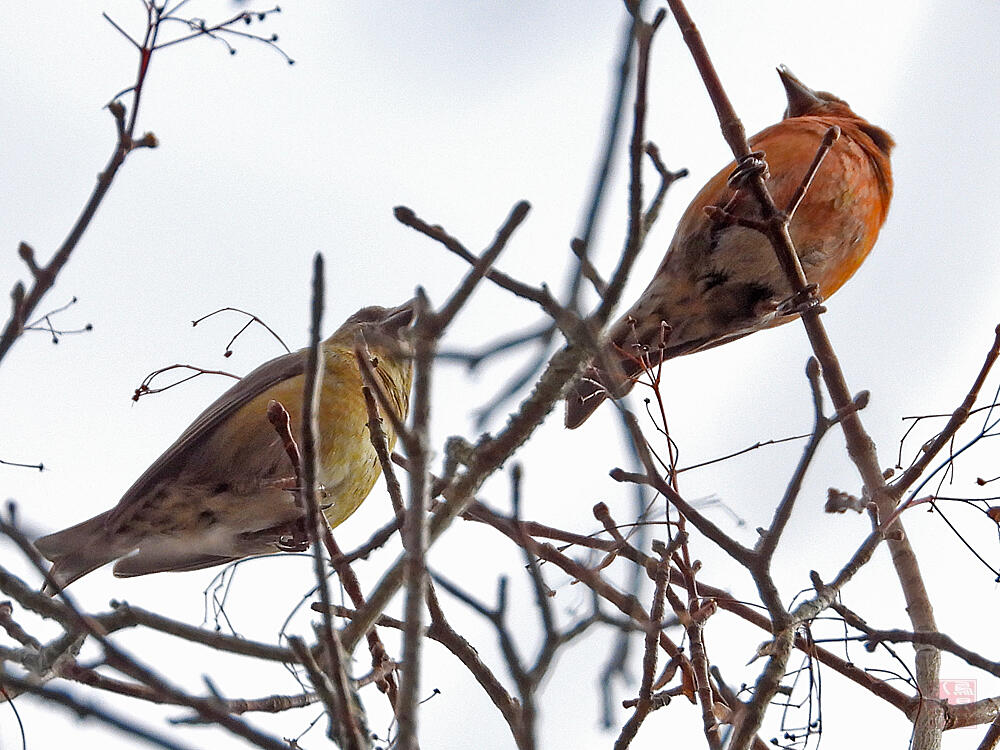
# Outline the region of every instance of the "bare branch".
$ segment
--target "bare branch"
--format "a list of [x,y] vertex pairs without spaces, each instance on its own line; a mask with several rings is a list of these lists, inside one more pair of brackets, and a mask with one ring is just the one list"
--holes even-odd
[[938,435],[924,447],[918,459],[893,483],[893,489],[898,497],[915,483],[934,459],[948,444],[968,418],[990,371],[1000,355],[1000,326],[996,327],[994,340],[982,366],[965,398],[952,414],[948,422]]
[[[404,551],[402,561],[404,596],[403,662],[405,666],[400,682],[396,713],[399,730],[396,743],[399,750],[417,750],[418,711],[421,670],[423,618],[427,580],[426,551],[429,543],[428,524],[426,510],[430,497],[429,454],[432,376],[437,337],[467,298],[474,285],[488,269],[492,259],[477,264],[467,278],[464,295],[456,292],[452,299],[457,302],[446,321],[431,312],[429,303],[422,289],[418,289],[417,317],[414,326],[414,380],[411,431],[406,445],[412,465],[409,477],[409,490],[402,532]],[[496,255],[504,244],[498,241]]]

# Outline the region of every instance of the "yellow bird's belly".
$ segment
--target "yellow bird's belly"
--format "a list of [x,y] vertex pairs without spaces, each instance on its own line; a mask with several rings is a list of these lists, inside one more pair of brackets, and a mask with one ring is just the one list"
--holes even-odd
[[[370,492],[381,473],[381,467],[371,440],[368,424],[369,418],[362,392],[362,381],[353,356],[333,356],[329,352],[325,362],[324,384],[320,394],[317,479],[326,491],[321,496],[321,508],[330,527],[334,528],[355,512]],[[395,443],[395,436],[388,424],[384,424],[391,451]]]
[[[338,348],[326,350],[318,411],[317,460],[317,479],[323,491],[320,497],[321,508],[331,528],[340,524],[356,510],[370,492],[382,472],[369,434],[367,409],[362,390],[362,383],[353,352]],[[248,425],[240,439],[213,446],[216,455],[225,455],[228,465],[261,466],[261,455],[272,456],[271,468],[264,469],[264,476],[248,477],[249,494],[257,491],[261,480],[267,481],[285,477],[292,478],[291,464],[286,458],[277,433],[265,418],[267,403],[272,399],[279,401],[289,414],[293,436],[300,441],[304,376],[296,376],[272,388],[243,407],[237,421]],[[383,424],[391,450],[395,443],[395,435],[386,419]],[[387,387],[394,401],[400,400],[397,388]],[[395,384],[397,378],[390,377],[387,384]],[[408,383],[399,383],[399,388],[408,388]],[[405,414],[405,405],[400,411]]]

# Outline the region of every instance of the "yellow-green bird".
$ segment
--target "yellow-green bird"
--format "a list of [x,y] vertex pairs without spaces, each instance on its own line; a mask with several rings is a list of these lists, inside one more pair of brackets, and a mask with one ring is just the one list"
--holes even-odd
[[[117,506],[82,523],[38,539],[35,547],[52,562],[51,575],[61,587],[115,559],[114,575],[126,577],[158,572],[201,569],[253,555],[281,551],[304,512],[288,488],[295,485],[293,468],[280,437],[266,416],[269,402],[277,399],[290,414],[292,436],[300,438],[306,349],[268,361],[246,376],[210,405],[124,494]],[[323,489],[320,502],[329,525],[334,528],[354,512],[370,492],[381,471],[368,431],[368,415],[354,346],[360,335],[367,348],[374,372],[401,419],[407,415],[413,366],[405,333],[414,316],[415,299],[394,308],[366,307],[354,314],[323,343],[323,380],[318,409],[318,454],[317,479]],[[388,419],[384,425],[391,449],[396,437]]]

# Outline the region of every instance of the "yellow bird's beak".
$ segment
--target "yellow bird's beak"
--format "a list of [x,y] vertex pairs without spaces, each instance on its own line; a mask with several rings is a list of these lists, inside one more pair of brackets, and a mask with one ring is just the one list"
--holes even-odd
[[415,297],[391,310],[381,324],[381,329],[388,335],[397,336],[399,331],[412,323],[416,315],[417,302],[417,298]]

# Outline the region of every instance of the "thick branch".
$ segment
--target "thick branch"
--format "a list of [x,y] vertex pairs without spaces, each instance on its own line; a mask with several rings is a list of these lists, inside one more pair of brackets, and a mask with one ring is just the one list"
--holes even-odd
[[[873,442],[864,429],[857,413],[851,409],[851,393],[819,315],[821,307],[814,306],[803,311],[801,317],[814,352],[821,365],[825,382],[835,408],[840,415],[849,454],[863,480],[866,491],[876,504],[882,517],[887,517],[895,504],[892,494],[886,487]],[[737,159],[741,161],[751,154],[743,127],[723,88],[699,34],[682,0],[668,0],[718,114],[722,132]],[[768,226],[767,234],[794,293],[808,295],[808,285],[789,235],[787,218],[777,208],[767,189],[762,171],[757,171],[747,182],[761,206],[763,219]],[[915,631],[937,631],[932,608],[913,550],[906,536],[889,539],[889,548]],[[940,707],[928,702],[920,715],[915,737],[915,748],[936,747],[940,743],[941,720]],[[923,694],[932,695],[936,687],[939,668],[939,655],[933,647],[923,646],[917,650],[917,677]],[[733,747],[739,750],[748,745],[757,727],[742,729]]]

